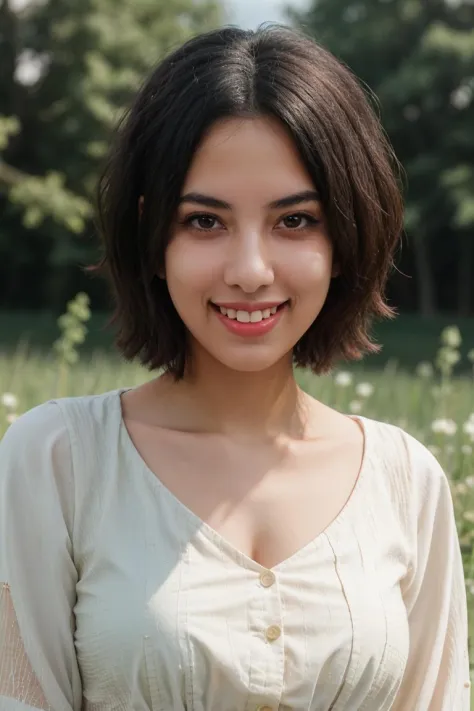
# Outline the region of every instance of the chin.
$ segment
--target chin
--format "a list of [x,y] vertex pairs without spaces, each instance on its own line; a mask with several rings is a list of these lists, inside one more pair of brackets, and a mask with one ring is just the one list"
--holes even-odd
[[285,354],[256,353],[248,352],[247,353],[223,354],[213,354],[213,358],[226,368],[235,372],[250,373],[264,372],[287,360],[291,365],[291,355]]

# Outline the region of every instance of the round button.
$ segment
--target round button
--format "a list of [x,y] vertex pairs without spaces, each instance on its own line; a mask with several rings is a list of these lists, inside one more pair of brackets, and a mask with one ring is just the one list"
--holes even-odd
[[260,575],[260,580],[261,584],[265,587],[271,587],[275,582],[275,575],[270,571],[265,571]]
[[466,688],[470,688],[471,684],[471,682],[470,681],[466,681],[464,684],[465,689]]
[[273,626],[268,627],[266,631],[266,637],[268,641],[273,641],[277,640],[280,636],[281,635],[281,631],[280,627],[276,625],[271,625]]

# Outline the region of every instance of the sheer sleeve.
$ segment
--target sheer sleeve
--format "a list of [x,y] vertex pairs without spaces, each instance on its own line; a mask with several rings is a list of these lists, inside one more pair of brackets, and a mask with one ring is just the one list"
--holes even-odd
[[77,572],[73,561],[72,534],[74,507],[74,486],[69,437],[60,409],[55,403],[45,403],[25,413],[10,426],[0,443],[0,711],[24,711],[28,709],[41,709],[49,711],[80,711],[82,698],[81,684],[74,643],[74,608],[76,597]]
[[470,711],[470,689],[468,647],[467,604],[462,560],[455,522],[452,499],[448,480],[437,460],[421,443],[407,435],[413,498],[412,504],[416,512],[413,521],[412,537],[415,542],[415,564],[404,589],[404,597],[408,614],[410,637],[410,649],[406,672],[391,711]]

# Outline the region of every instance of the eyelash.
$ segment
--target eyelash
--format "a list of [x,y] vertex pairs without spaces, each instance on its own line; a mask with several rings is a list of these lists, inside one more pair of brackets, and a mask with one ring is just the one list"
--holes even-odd
[[[200,232],[210,232],[215,231],[215,227],[210,228],[194,227],[191,223],[195,220],[201,218],[209,218],[218,222],[220,221],[216,216],[209,213],[195,213],[188,215],[179,223],[186,226],[190,226]],[[296,232],[311,228],[319,224],[320,221],[311,215],[304,212],[297,212],[286,215],[281,218],[280,222],[285,219],[291,217],[296,217],[305,218],[309,223],[304,227],[286,228],[293,232]]]

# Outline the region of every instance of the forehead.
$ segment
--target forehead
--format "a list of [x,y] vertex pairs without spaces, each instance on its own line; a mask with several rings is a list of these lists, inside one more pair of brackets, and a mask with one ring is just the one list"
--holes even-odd
[[218,121],[210,128],[202,140],[195,154],[186,178],[183,192],[197,190],[223,197],[237,190],[248,195],[253,194],[257,196],[263,193],[277,197],[289,192],[306,189],[314,187],[291,136],[277,119],[263,117],[256,118],[229,118]]

